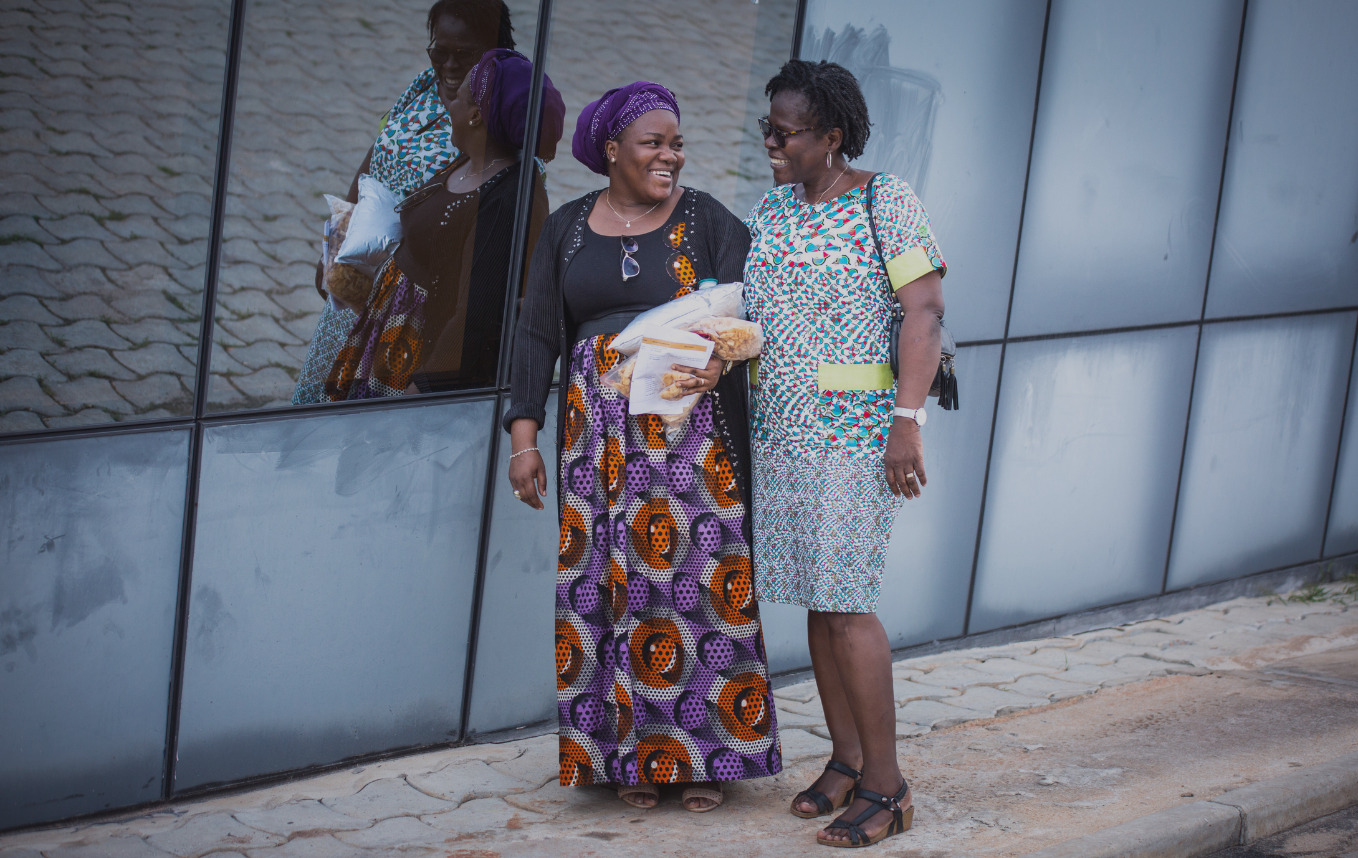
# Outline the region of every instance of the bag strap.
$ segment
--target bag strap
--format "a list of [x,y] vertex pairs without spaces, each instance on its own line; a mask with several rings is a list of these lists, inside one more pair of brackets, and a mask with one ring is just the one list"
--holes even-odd
[[867,184],[865,201],[869,225],[875,252],[885,274],[888,293],[888,297],[894,299],[894,294],[891,289],[890,277],[886,267],[886,263],[877,228],[874,209],[875,185],[881,173],[874,173]]

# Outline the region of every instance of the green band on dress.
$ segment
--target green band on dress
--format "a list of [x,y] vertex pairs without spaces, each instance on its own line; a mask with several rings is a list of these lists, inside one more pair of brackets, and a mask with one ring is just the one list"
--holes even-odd
[[886,267],[893,291],[898,290],[905,285],[936,269],[923,246],[916,246],[888,260]]
[[819,363],[818,368],[818,390],[880,390],[894,387],[895,381],[889,363],[857,364],[839,364]]

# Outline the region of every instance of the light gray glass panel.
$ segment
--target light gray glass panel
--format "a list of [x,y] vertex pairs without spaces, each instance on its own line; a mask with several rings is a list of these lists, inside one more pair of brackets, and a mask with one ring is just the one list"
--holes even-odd
[[1203,331],[1168,579],[1169,588],[1179,588],[1317,559],[1321,553],[1325,519],[1336,460],[1345,386],[1354,342],[1355,313],[1325,315],[1209,325]]
[[1137,325],[1199,318],[1207,273],[1241,19],[1241,0],[1102,2],[1095,0],[1053,0],[1010,329],[1011,336]]
[[1250,0],[1243,47],[1207,309],[1209,318],[1355,305],[1358,301],[1358,135],[1358,53],[1354,49],[1354,36],[1358,31],[1358,4],[1343,0]]
[[807,640],[807,610],[798,606],[766,602],[760,602],[760,618],[765,641],[765,648],[771,675],[809,668],[811,663]]
[[955,412],[931,408],[923,433],[927,484],[922,497],[904,503],[893,527],[878,613],[894,648],[963,634],[985,473],[1000,356],[1000,346],[961,349],[957,355],[961,408]]
[[0,829],[157,800],[161,794],[190,433],[180,430],[110,438],[98,437],[0,446],[0,725]]
[[1009,345],[1003,373],[970,629],[972,633],[1153,594],[1160,590],[1170,532],[1177,470],[1182,450],[1196,329],[1184,328]]
[[4,3],[0,83],[0,434],[191,414],[224,72],[231,0],[140,0],[134,3]]
[[357,754],[455,740],[458,734],[489,437],[494,427],[493,402],[475,401],[213,427],[205,430],[186,657],[176,790],[338,760]]
[[960,341],[1003,337],[1015,256],[1040,57],[1046,0],[955,0],[946,4],[921,0],[856,0],[848,3],[810,0],[801,57],[834,60],[852,71],[862,84],[873,125],[866,152],[854,165],[875,171],[890,171],[906,178],[926,206],[945,258],[952,263],[945,285],[948,323]]
[[493,510],[477,640],[468,733],[484,733],[555,718],[556,695],[553,648],[559,526],[556,471],[557,399],[553,393],[546,403],[547,423],[536,440],[549,470],[548,491],[542,512],[532,509],[515,497],[507,477],[511,447],[508,435],[502,437],[491,500]]
[[[1347,415],[1344,422],[1344,435],[1340,451],[1324,553],[1326,557],[1358,551],[1358,374],[1351,371]],[[1358,346],[1354,355],[1358,358]]]

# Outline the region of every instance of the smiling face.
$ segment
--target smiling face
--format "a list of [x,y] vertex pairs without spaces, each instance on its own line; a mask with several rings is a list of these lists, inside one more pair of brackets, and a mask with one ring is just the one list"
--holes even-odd
[[472,97],[469,77],[464,76],[460,86],[453,92],[440,80],[437,85],[438,95],[451,120],[451,131],[454,143],[459,149],[466,151],[471,143],[484,128],[480,111]]
[[782,146],[771,133],[763,141],[769,156],[776,184],[805,183],[825,172],[827,151],[837,150],[841,135],[837,128],[825,133],[817,128],[818,122],[810,112],[808,100],[802,93],[785,90],[776,94],[771,100],[768,121],[773,127],[786,133],[811,128],[785,137]]
[[677,186],[679,174],[684,164],[683,137],[679,130],[678,117],[670,110],[657,109],[646,112],[624,129],[617,139],[606,142],[605,153],[610,158],[609,173],[610,185],[638,202],[644,201],[657,202],[666,199]]
[[444,14],[434,25],[432,39],[427,51],[442,86],[447,87],[448,93],[455,93],[469,72],[487,51],[495,47],[493,34],[489,37],[483,33],[474,33],[467,23],[452,15]]

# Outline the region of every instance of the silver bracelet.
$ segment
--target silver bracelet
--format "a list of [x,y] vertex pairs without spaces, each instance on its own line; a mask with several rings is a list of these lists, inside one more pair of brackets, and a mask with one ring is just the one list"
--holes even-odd
[[532,452],[540,452],[538,447],[530,447],[517,452],[511,454],[509,458],[511,460],[525,453]]

